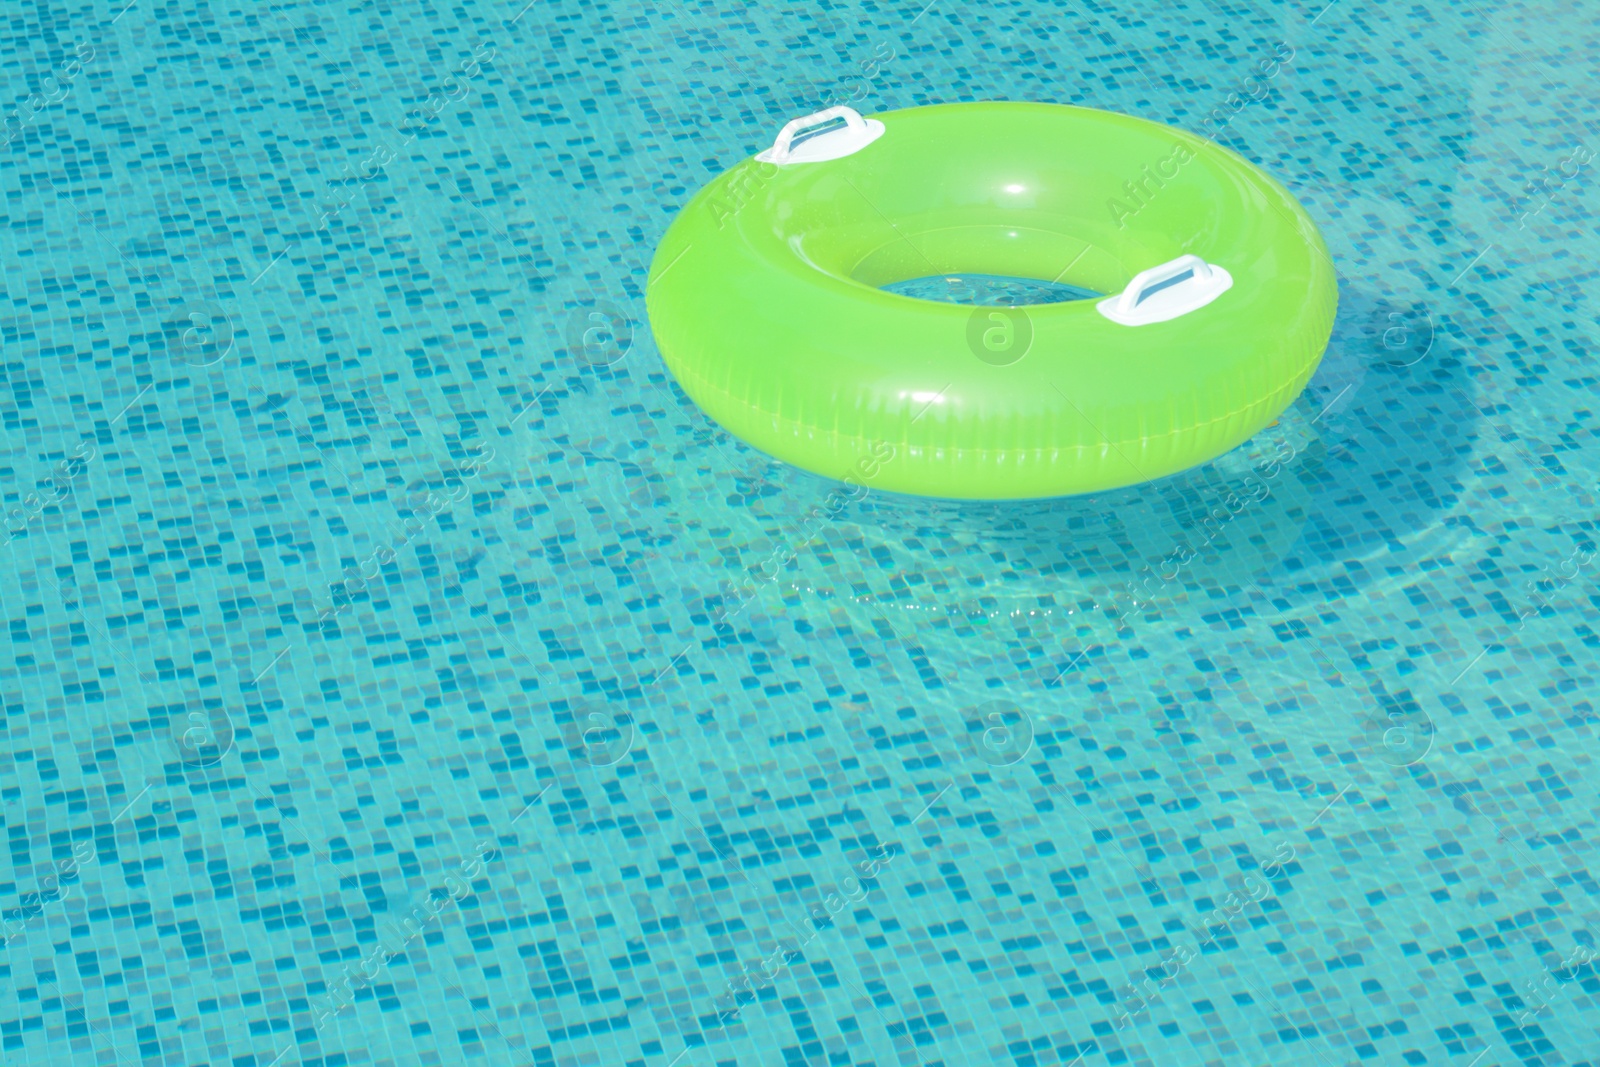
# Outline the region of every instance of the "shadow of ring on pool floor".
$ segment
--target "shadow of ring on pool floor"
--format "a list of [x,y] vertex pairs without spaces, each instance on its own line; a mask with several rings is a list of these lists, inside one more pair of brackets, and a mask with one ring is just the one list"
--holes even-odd
[[1257,584],[1280,598],[1325,600],[1330,582],[1345,596],[1387,572],[1386,556],[1409,572],[1418,554],[1434,554],[1453,533],[1437,521],[1462,492],[1461,474],[1481,417],[1457,359],[1421,304],[1376,297],[1347,284],[1327,355],[1307,391],[1278,421],[1226,456],[1168,478],[1105,493],[1043,501],[988,503],[928,500],[875,492],[848,506],[779,579],[791,596],[822,601],[854,618],[969,619],[1029,616],[1123,619],[1153,611],[1186,619],[1248,604]]

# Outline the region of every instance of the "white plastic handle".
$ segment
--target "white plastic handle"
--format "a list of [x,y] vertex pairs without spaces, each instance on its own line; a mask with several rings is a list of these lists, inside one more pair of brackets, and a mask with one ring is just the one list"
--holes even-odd
[[[817,162],[840,158],[858,151],[874,141],[884,132],[884,124],[876,120],[865,119],[852,108],[840,105],[792,120],[783,127],[772,146],[755,157],[757,161],[783,165],[792,163]],[[807,130],[836,120],[843,119],[846,125],[803,141],[798,147],[793,146],[794,137]]]
[[1106,318],[1123,325],[1134,326],[1166,321],[1206,306],[1231,287],[1234,281],[1228,271],[1195,255],[1187,254],[1136,274],[1120,294],[1099,302],[1098,309]]

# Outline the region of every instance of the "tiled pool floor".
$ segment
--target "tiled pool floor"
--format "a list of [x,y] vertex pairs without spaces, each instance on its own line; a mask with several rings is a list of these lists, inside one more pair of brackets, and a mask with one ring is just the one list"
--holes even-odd
[[[1600,1062],[1594,858],[1597,593],[1596,115],[1600,12],[1589,2],[826,3],[202,3],[18,4],[0,24],[9,142],[0,150],[6,653],[0,660],[0,795],[10,852],[1,867],[0,1056],[10,1064],[971,1065],[1579,1064]],[[866,112],[961,99],[1053,100],[1127,112],[1213,136],[1282,179],[1321,225],[1341,278],[1340,321],[1314,384],[1279,422],[1233,455],[1165,482],[1088,499],[983,507],[871,495],[820,529],[806,523],[830,485],[757,454],[709,422],[673,383],[652,343],[641,292],[655,241],[696,188],[838,93]],[[1193,545],[1207,510],[1276,459],[1269,495]],[[1183,543],[1195,558],[1135,602],[1126,585]]]

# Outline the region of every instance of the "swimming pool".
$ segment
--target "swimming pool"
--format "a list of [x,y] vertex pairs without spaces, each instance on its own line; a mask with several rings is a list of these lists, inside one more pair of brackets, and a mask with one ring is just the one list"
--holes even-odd
[[[1595,878],[1587,870],[1597,637],[1595,281],[1596,15],[1576,0],[1523,3],[831,4],[270,4],[237,9],[137,2],[19,7],[5,22],[3,479],[8,571],[0,787],[11,854],[1,872],[0,1049],[15,1064],[1151,1064],[1577,1064],[1598,1056]],[[644,318],[643,282],[658,237],[693,192],[799,115],[841,100],[871,111],[981,98],[1056,101],[1123,111],[1214,137],[1283,180],[1322,227],[1342,282],[1334,340],[1310,389],[1272,428],[1212,464],[1148,486],[1048,503],[961,505],[872,494],[834,507],[831,483],[771,461],[710,424],[666,374]]]

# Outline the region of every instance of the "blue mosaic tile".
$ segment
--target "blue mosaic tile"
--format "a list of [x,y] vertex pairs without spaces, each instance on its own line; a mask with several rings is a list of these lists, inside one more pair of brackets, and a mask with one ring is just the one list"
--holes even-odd
[[[1595,182],[1595,11],[1577,0],[1389,5],[1360,2],[655,4],[275,4],[237,8],[140,2],[19,6],[0,25],[6,143],[0,150],[0,500],[6,519],[0,789],[9,852],[0,868],[0,1046],[5,1064],[938,1065],[1593,1064],[1600,1049],[1593,833],[1597,666]],[[1085,498],[1004,506],[874,495],[827,512],[829,483],[756,454],[701,414],[666,372],[647,327],[642,288],[655,243],[690,195],[797,115],[843,100],[865,111],[1000,98],[1074,103],[1140,115],[1212,137],[1282,179],[1320,223],[1341,280],[1340,319],[1317,379],[1281,419],[1233,454],[1166,481]]]

